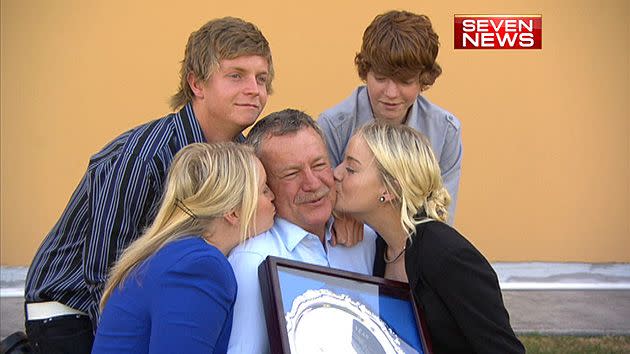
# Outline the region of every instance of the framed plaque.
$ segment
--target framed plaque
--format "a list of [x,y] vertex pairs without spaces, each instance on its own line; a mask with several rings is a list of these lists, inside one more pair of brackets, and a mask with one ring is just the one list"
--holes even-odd
[[416,306],[408,284],[360,274],[269,256],[259,267],[258,271],[264,307],[271,352],[284,354],[327,353],[387,354],[394,353],[430,353],[430,344],[423,316]]

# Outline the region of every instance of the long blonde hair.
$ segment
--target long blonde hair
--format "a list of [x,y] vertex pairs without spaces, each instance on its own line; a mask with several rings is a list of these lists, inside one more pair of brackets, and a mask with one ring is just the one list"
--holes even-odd
[[[401,225],[412,235],[415,231],[415,226],[427,217],[433,219],[446,222],[448,215],[448,206],[450,202],[450,196],[443,184],[439,165],[432,150],[428,139],[422,134],[412,128],[402,125],[394,125],[386,122],[375,121],[361,127],[356,134],[364,139],[374,156],[384,184],[388,191],[393,194],[401,209]],[[422,212],[427,215],[422,216]]]
[[249,229],[255,222],[254,218],[258,201],[258,185],[259,175],[253,148],[228,142],[208,144],[197,143],[186,146],[176,154],[168,172],[166,186],[158,212],[153,222],[143,235],[133,242],[123,253],[111,270],[100,305],[101,310],[116,287],[124,284],[125,280],[136,267],[168,243],[188,235],[201,235],[210,228],[214,220],[234,210],[240,210],[241,216],[240,220],[241,242],[254,231]]

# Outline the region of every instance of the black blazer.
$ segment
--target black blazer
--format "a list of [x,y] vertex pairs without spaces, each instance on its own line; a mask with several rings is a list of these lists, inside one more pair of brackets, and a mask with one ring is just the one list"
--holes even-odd
[[[430,338],[435,353],[502,353],[525,353],[525,349],[511,328],[508,313],[504,305],[496,274],[487,260],[472,244],[454,229],[442,222],[432,221],[417,225],[416,232],[408,246],[405,255],[405,266],[408,278],[417,306],[424,311]],[[380,236],[377,240],[374,275],[383,277],[385,269],[383,256],[387,246]]]

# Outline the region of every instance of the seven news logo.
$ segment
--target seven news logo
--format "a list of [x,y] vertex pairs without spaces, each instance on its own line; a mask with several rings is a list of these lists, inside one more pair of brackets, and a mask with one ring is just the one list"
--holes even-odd
[[455,15],[454,20],[454,45],[455,49],[542,49],[542,15]]

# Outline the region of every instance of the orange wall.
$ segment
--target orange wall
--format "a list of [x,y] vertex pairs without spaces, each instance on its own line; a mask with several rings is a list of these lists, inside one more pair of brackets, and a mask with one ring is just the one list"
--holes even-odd
[[[547,261],[630,262],[630,109],[630,4],[627,0],[485,1],[379,1],[234,1],[221,4],[198,0],[167,1],[1,0],[1,265],[28,265],[42,239],[56,221],[86,167],[89,156],[122,131],[168,112],[167,98],[176,90],[178,69],[188,35],[211,18],[234,15],[256,23],[270,40],[277,72],[275,91],[264,113],[292,106],[316,115],[346,97],[359,82],[352,62],[364,29],[376,14],[395,8],[428,14],[441,38],[442,48],[438,59],[445,72],[426,95],[458,116],[463,124],[464,164],[456,226],[493,261]],[[543,51],[453,51],[453,14],[543,14]]]

